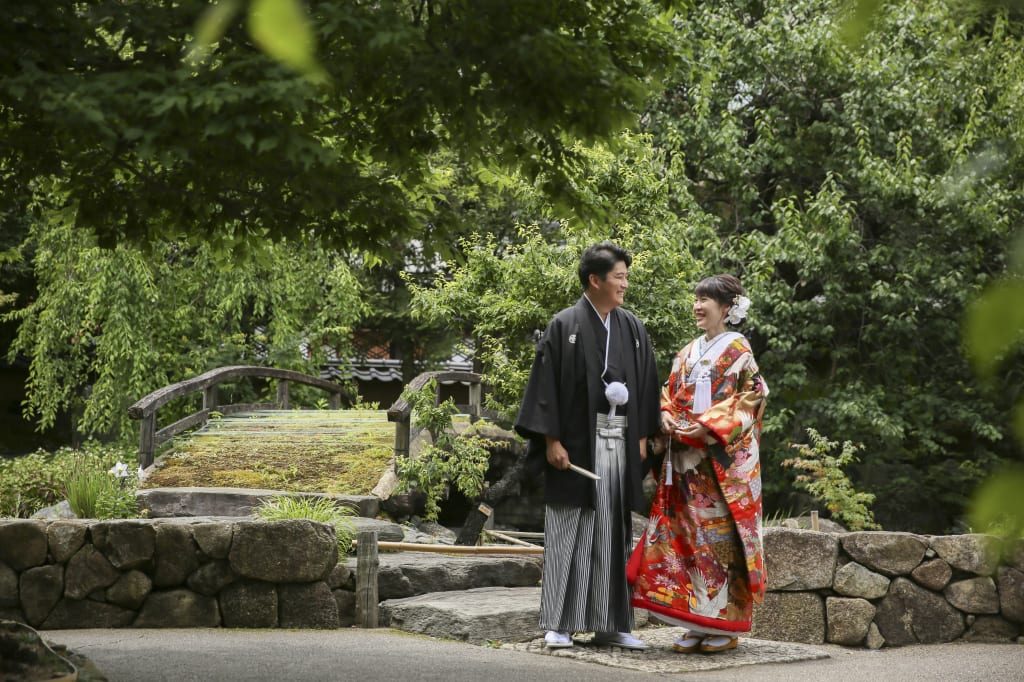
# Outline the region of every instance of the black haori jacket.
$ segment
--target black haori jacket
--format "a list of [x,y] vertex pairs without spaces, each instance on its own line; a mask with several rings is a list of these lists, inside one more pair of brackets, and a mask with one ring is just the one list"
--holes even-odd
[[[566,449],[572,463],[593,471],[597,414],[609,409],[601,376],[604,366],[604,347],[598,340],[600,320],[585,296],[574,305],[559,312],[549,323],[536,354],[515,426],[516,432],[530,441],[529,457],[533,464],[545,468],[545,503],[593,508],[595,482],[571,470],[557,470],[546,463],[546,434],[558,438]],[[630,509],[643,513],[646,507],[641,484],[647,469],[640,457],[639,439],[655,435],[660,427],[660,390],[651,342],[644,326],[633,313],[617,308],[611,311],[612,350],[629,392],[628,404],[616,408],[616,415],[627,415],[626,441],[628,462],[628,482],[623,493],[626,513]]]

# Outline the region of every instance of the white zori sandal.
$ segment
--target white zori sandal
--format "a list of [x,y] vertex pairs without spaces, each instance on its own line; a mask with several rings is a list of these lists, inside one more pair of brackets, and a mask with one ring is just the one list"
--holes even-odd
[[568,632],[561,632],[550,630],[545,634],[545,642],[546,648],[552,649],[565,648],[573,647],[573,640]]

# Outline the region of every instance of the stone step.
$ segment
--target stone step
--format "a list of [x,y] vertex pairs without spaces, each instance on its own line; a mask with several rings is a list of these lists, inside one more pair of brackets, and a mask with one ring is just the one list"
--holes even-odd
[[[540,586],[524,587],[496,587],[475,588],[459,591],[430,592],[411,597],[382,600],[379,609],[380,625],[408,632],[478,644],[530,642],[544,636],[539,624],[541,590]],[[646,611],[634,609],[635,628],[645,628],[652,621]]]
[[380,625],[408,632],[462,641],[480,645],[492,642],[528,642],[544,634],[538,629],[541,587],[482,587],[460,591],[432,592],[411,597],[385,600],[380,605]]
[[[426,552],[380,552],[378,556],[378,597],[380,601],[406,598],[428,593],[467,590],[486,587],[537,587],[541,577],[541,558],[537,556],[454,555]],[[348,557],[344,563],[354,577],[357,566],[356,557]]]
[[[248,516],[262,501],[284,493],[275,490],[217,487],[176,487],[172,488],[144,488],[136,491],[136,499],[140,510],[146,510],[150,518],[201,516],[222,517]],[[373,519],[380,513],[380,499],[371,495],[348,495],[321,493],[291,493],[309,497],[325,497],[351,506],[359,516]],[[401,533],[397,539],[401,541]]]

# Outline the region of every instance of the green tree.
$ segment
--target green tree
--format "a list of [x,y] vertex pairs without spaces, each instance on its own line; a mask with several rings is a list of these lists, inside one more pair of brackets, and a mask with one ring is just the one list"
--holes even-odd
[[663,375],[684,340],[696,335],[691,313],[692,289],[701,268],[681,242],[710,240],[712,234],[700,211],[674,190],[677,171],[641,137],[627,134],[617,141],[616,152],[600,146],[579,149],[578,193],[602,198],[612,208],[605,221],[585,224],[581,221],[564,221],[556,231],[533,225],[522,225],[515,239],[497,240],[493,235],[477,234],[462,241],[466,260],[443,270],[429,287],[410,282],[414,314],[473,340],[477,360],[491,389],[487,404],[505,424],[513,421],[533,356],[536,334],[543,331],[553,314],[574,302],[582,294],[576,270],[580,254],[590,244],[610,237],[634,254],[625,306],[640,316],[649,328]]
[[126,244],[110,249],[99,248],[95,236],[80,228],[71,208],[58,199],[53,206],[35,206],[40,217],[22,247],[37,276],[38,294],[24,306],[4,316],[20,324],[7,358],[20,354],[30,359],[26,414],[43,428],[50,426],[64,410],[76,415],[81,434],[123,438],[134,432],[125,409],[138,398],[169,383],[226,364],[264,364],[315,372],[329,348],[346,357],[352,326],[365,312],[358,283],[343,260],[314,243],[285,241],[260,244],[229,267],[207,246],[177,242],[155,243],[146,251]]
[[1009,432],[1011,397],[1020,385],[1020,358],[989,389],[975,379],[963,354],[959,329],[967,304],[983,285],[1004,271],[1006,249],[1022,210],[1021,101],[1017,96],[1023,76],[1020,23],[998,9],[967,13],[962,6],[933,1],[879,6],[856,54],[839,39],[843,5],[826,0],[766,4],[738,0],[698,5],[679,27],[681,42],[693,49],[646,121],[658,145],[685,165],[686,187],[705,211],[715,216],[718,238],[693,247],[710,269],[736,271],[749,287],[758,317],[748,331],[773,392],[765,428],[768,499],[785,507],[787,478],[772,474],[785,452],[784,442],[808,429],[865,445],[861,462],[850,472],[856,483],[876,495],[876,515],[885,527],[946,531],[963,511],[969,489],[999,462],[1017,456]]
[[[96,233],[100,244],[190,238],[223,253],[242,254],[263,238],[301,240],[311,233],[335,246],[384,253],[394,237],[414,237],[427,221],[443,229],[449,216],[443,201],[444,176],[433,167],[431,154],[444,148],[466,163],[500,176],[518,168],[531,178],[542,176],[546,193],[571,201],[572,143],[605,138],[632,123],[658,73],[674,58],[670,24],[655,6],[645,1],[460,0],[357,2],[322,0],[309,3],[309,22],[323,79],[317,85],[254,47],[263,29],[227,12],[204,39],[217,38],[214,48],[202,64],[184,57],[195,43],[196,22],[209,6],[205,0],[166,3],[153,0],[93,0],[72,5],[11,0],[0,9],[0,171],[7,189],[2,199],[37,194],[40,180],[50,180],[74,212],[76,226]],[[253,0],[252,8],[264,12],[285,6],[277,0]]]

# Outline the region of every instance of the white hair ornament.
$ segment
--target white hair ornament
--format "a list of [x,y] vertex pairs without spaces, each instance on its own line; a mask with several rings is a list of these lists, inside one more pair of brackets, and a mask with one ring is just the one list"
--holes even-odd
[[748,297],[741,295],[737,295],[733,300],[732,305],[724,321],[734,325],[739,324],[747,315],[751,302]]

